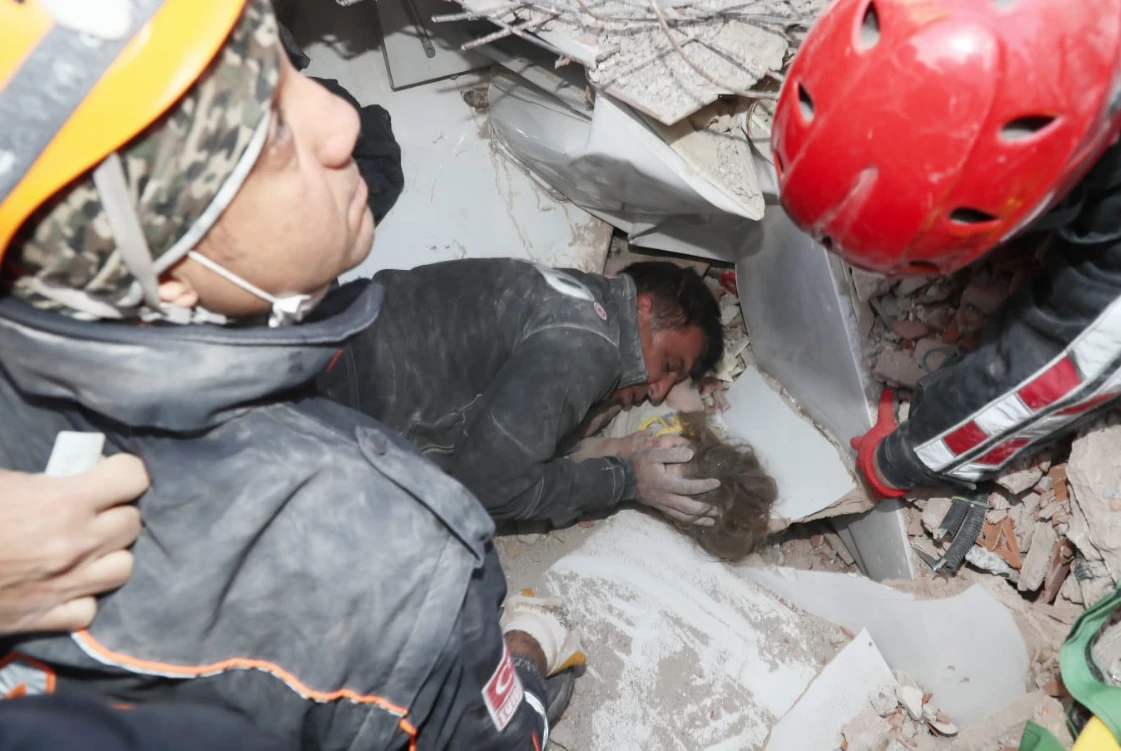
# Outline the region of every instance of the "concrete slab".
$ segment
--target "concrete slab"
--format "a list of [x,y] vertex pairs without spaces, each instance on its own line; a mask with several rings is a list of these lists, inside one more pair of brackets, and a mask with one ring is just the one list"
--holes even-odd
[[953,597],[923,600],[860,576],[788,569],[754,569],[741,566],[736,573],[766,587],[789,603],[857,632],[866,628],[891,668],[909,674],[934,695],[933,702],[960,726],[974,724],[1026,694],[1029,660],[1027,648],[1011,612],[977,585]]
[[895,677],[867,631],[863,630],[839,653],[810,685],[803,696],[773,727],[765,751],[800,751],[834,749],[842,746],[842,727],[860,712],[869,707],[871,698],[886,687],[894,691]]
[[851,474],[834,445],[810,422],[804,418],[775,391],[754,367],[748,367],[727,390],[725,397],[732,408],[718,416],[729,436],[747,441],[754,447],[761,460],[778,484],[779,496],[773,515],[794,521],[815,514],[857,489]]
[[376,3],[360,3],[345,7],[333,2],[316,2],[299,5],[291,24],[294,35],[311,59],[307,75],[337,79],[361,104],[376,103],[386,107],[393,119],[394,133],[401,147],[405,186],[402,196],[376,231],[374,250],[362,265],[343,277],[369,276],[384,268],[402,269],[457,258],[506,256],[592,271],[603,269],[612,228],[569,202],[533,178],[492,144],[487,113],[474,110],[463,101],[463,92],[486,83],[489,74],[473,73],[393,92],[376,32]]
[[849,640],[839,627],[793,609],[758,585],[736,574],[731,566],[706,559],[693,542],[668,525],[641,512],[627,510],[597,524],[575,546],[549,565],[535,586],[563,598],[581,630],[589,657],[587,672],[578,682],[573,703],[553,735],[561,748],[624,751],[663,749],[741,751],[761,749],[771,725],[789,710],[820,670]]

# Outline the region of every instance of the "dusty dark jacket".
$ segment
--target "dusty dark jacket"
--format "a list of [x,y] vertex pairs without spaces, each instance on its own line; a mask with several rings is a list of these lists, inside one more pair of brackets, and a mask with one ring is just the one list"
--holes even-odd
[[[22,641],[7,646],[54,667],[60,691],[93,691],[124,701],[181,700],[215,704],[243,713],[293,747],[367,750],[404,749],[412,728],[419,729],[419,748],[531,749],[542,722],[524,702],[503,734],[497,732],[482,703],[482,688],[505,654],[497,616],[505,586],[490,542],[493,524],[469,493],[382,425],[322,398],[301,396],[299,390],[325,366],[344,338],[370,325],[378,312],[380,289],[358,284],[327,298],[325,320],[287,328],[148,327],[80,322],[29,308],[14,299],[0,299],[0,467],[41,472],[59,430],[101,431],[107,435],[107,452],[129,451],[144,459],[153,484],[139,502],[145,527],[134,547],[135,571],[126,586],[102,598],[97,618],[88,632]],[[528,675],[528,689],[544,695],[538,680]]]
[[496,519],[547,519],[563,523],[580,515],[607,510],[633,497],[635,481],[631,462],[611,457],[577,463],[558,457],[576,441],[575,431],[592,405],[617,388],[645,381],[647,376],[639,339],[634,284],[627,276],[612,278],[569,270],[555,270],[508,258],[446,262],[404,271],[383,271],[374,278],[388,289],[383,310],[375,325],[353,338],[320,383],[327,395],[399,430],[474,493]]
[[1121,393],[1121,145],[1114,145],[1104,154],[1090,174],[1060,207],[1040,220],[1034,231],[1054,230],[1043,273],[1035,282],[1018,290],[989,321],[977,349],[921,380],[907,422],[880,444],[877,455],[885,478],[902,488],[935,483],[966,484],[988,477],[1018,456],[1069,432],[1107,406]]

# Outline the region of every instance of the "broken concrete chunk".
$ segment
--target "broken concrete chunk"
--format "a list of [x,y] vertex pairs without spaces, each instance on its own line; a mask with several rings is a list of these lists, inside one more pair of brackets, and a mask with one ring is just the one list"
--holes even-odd
[[928,326],[920,321],[912,320],[896,320],[891,325],[891,330],[897,335],[905,340],[915,340],[920,339],[928,334],[930,330]]
[[886,346],[880,353],[873,370],[875,376],[879,379],[890,384],[907,388],[913,388],[926,373],[921,368],[912,355]]
[[997,483],[1011,493],[1017,495],[1033,488],[1043,476],[1043,470],[1035,467],[1009,469],[997,479]]
[[895,711],[898,705],[895,695],[886,691],[881,690],[870,698],[870,702],[873,708],[879,716],[885,717]]
[[1035,591],[1041,586],[1049,570],[1053,549],[1058,541],[1058,536],[1050,522],[1043,521],[1036,524],[1032,539],[1031,546],[1023,561],[1018,589],[1023,592]]
[[975,545],[967,552],[966,561],[978,568],[1006,578],[1015,578],[1016,572],[1000,555],[979,545]]
[[912,720],[921,720],[923,717],[923,693],[921,689],[914,686],[900,684],[896,690],[896,695],[899,703],[905,709]]
[[853,285],[859,300],[864,302],[884,294],[891,289],[891,281],[880,275],[854,268],[850,268]]
[[928,723],[932,729],[941,735],[946,736],[952,736],[957,735],[958,729],[944,714],[938,713],[937,719]]
[[[1074,441],[1069,462],[1065,469],[1074,492],[1072,501],[1086,522],[1075,525],[1072,518],[1071,541],[1089,558],[1102,558],[1113,580],[1121,580],[1121,515],[1113,510],[1113,502],[1121,499],[1121,462],[1117,461],[1121,453],[1121,425],[1114,416],[1108,421],[1098,423]],[[1056,490],[1063,484],[1060,477],[1055,477]],[[1054,476],[1056,466],[1049,475]]]
[[952,498],[934,497],[929,499],[922,515],[922,524],[933,534],[935,534],[939,525],[952,505]]
[[1059,591],[1059,597],[1068,602],[1075,605],[1081,606],[1085,604],[1083,599],[1081,589],[1076,576],[1070,576],[1064,582]]
[[880,751],[890,738],[892,729],[890,724],[876,713],[871,707],[860,713],[842,729],[842,735],[847,744],[846,751]]
[[903,280],[897,283],[893,292],[896,296],[904,298],[909,297],[930,283],[931,279],[922,277],[912,277]]

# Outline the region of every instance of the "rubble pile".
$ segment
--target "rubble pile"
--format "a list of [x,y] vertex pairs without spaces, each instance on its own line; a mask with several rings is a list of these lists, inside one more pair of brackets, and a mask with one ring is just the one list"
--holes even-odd
[[[1056,661],[1062,635],[1085,608],[1110,592],[1121,579],[1121,464],[1116,459],[1121,453],[1121,413],[1115,411],[1084,427],[1079,435],[1003,472],[989,496],[982,529],[964,562],[969,568],[999,576],[1023,599],[1021,611],[1029,620],[1040,619],[1058,628],[1050,632],[1033,660],[1032,679],[1038,688],[1050,696],[1064,695]],[[912,546],[928,564],[944,555],[952,540],[939,537],[939,530],[953,502],[949,496],[914,497],[906,510]],[[955,575],[947,569],[935,573],[928,565],[919,568],[923,578]]]
[[896,684],[884,688],[871,698],[868,706],[845,725],[842,730],[841,751],[925,751],[947,747],[944,740],[958,735],[958,729],[932,701],[932,695],[924,692],[914,679],[903,673],[896,673]]
[[[1003,473],[987,500],[990,509],[985,512],[983,530],[965,559],[970,565],[1008,579],[1021,594],[1035,603],[1051,605],[1057,602],[1080,609],[1084,602],[1077,577],[1071,577],[1074,550],[1069,540],[1072,506],[1066,459],[1054,461],[1052,452],[1034,458],[1031,464],[1014,465]],[[908,530],[916,549],[935,559],[943,555],[953,541],[939,531],[952,503],[951,497],[933,496],[926,498],[916,498],[908,509]],[[1058,447],[1059,456],[1066,452]]]
[[987,319],[1033,271],[1035,247],[1023,245],[1013,247],[950,276],[935,279],[910,278],[895,282],[853,268],[852,279],[856,299],[861,308],[859,315],[864,336],[864,354],[867,365],[875,378],[889,386],[912,389],[923,376],[938,369],[952,357],[976,346]]

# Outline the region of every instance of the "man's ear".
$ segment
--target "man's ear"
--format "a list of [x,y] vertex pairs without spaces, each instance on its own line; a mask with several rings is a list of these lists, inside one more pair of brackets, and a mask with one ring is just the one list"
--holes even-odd
[[199,303],[199,295],[187,280],[181,280],[165,275],[158,288],[161,301],[169,303],[186,308],[193,308]]
[[637,307],[639,311],[649,317],[653,308],[653,298],[648,294],[643,293],[637,296]]

